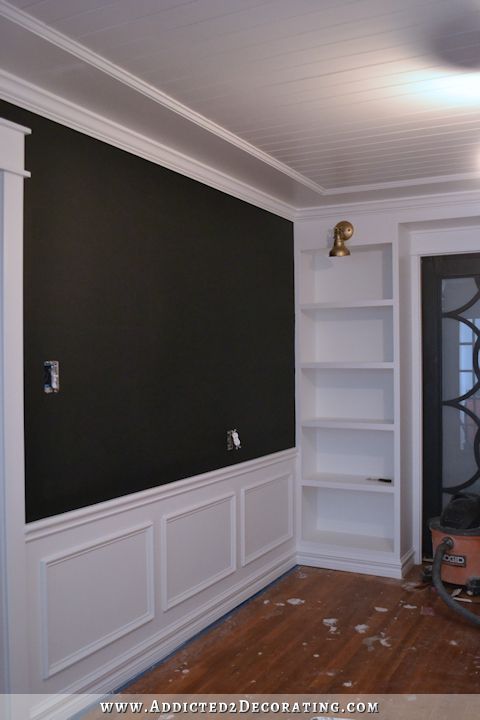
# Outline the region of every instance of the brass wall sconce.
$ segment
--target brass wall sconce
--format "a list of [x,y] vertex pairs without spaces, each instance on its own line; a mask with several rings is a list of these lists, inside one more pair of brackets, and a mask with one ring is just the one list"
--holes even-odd
[[332,248],[329,253],[329,257],[342,257],[349,256],[350,252],[344,243],[351,238],[354,232],[354,226],[348,221],[339,221],[334,228],[334,243]]

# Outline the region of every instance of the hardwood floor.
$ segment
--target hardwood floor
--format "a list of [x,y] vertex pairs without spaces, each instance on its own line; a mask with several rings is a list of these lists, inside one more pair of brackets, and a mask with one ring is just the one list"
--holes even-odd
[[476,693],[480,686],[480,632],[446,607],[432,587],[419,584],[419,568],[413,570],[406,582],[348,573],[301,567],[295,569],[187,644],[168,659],[127,687],[121,693],[147,694],[168,693],[256,693]]

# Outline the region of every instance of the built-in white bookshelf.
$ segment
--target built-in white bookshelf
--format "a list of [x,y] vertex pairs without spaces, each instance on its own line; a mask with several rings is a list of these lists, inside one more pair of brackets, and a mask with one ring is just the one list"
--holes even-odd
[[[355,251],[347,258],[329,258],[328,249],[304,249],[300,251],[300,273],[303,280],[299,295],[301,306],[313,303],[343,304],[347,303],[351,306],[380,301],[393,301],[392,248],[391,243],[367,243],[362,245],[349,243],[349,247]],[[345,283],[345,274],[344,264],[346,260],[354,270],[349,273],[349,283]]]
[[302,495],[302,510],[303,542],[321,547],[324,552],[327,547],[330,554],[335,553],[342,555],[347,551],[347,557],[358,554],[359,549],[377,553],[394,553],[394,527],[392,522],[393,516],[394,496],[385,492],[373,493],[365,493],[361,487],[355,490],[342,488],[315,487],[304,485]]
[[[305,310],[301,308],[301,328],[300,342],[302,362],[339,362],[374,363],[393,362],[393,344],[392,305],[384,305],[319,308]],[[348,262],[348,258],[338,258],[334,262]]]
[[297,353],[298,429],[301,453],[301,476],[298,502],[300,561],[308,564],[349,569],[357,564],[358,570],[396,576],[402,571],[399,555],[399,424],[397,266],[396,248],[391,242],[367,243],[349,243],[351,256],[330,259],[328,247],[308,248],[297,247]]

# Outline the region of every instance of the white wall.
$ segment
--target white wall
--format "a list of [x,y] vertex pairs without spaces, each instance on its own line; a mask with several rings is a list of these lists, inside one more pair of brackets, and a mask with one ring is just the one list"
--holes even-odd
[[[0,479],[0,695],[6,694],[8,685],[8,671],[7,630],[7,607],[6,582],[6,545],[5,522],[5,484],[3,479]],[[0,172],[0,218],[4,216],[4,204],[3,200],[4,188],[4,173]]]

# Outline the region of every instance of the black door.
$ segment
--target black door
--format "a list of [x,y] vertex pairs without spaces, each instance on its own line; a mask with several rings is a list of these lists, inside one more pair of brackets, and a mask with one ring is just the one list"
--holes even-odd
[[422,258],[423,407],[423,551],[425,555],[431,555],[431,543],[427,519],[439,515],[454,493],[464,490],[480,492],[480,380],[479,360],[480,340],[480,254],[463,254]]

